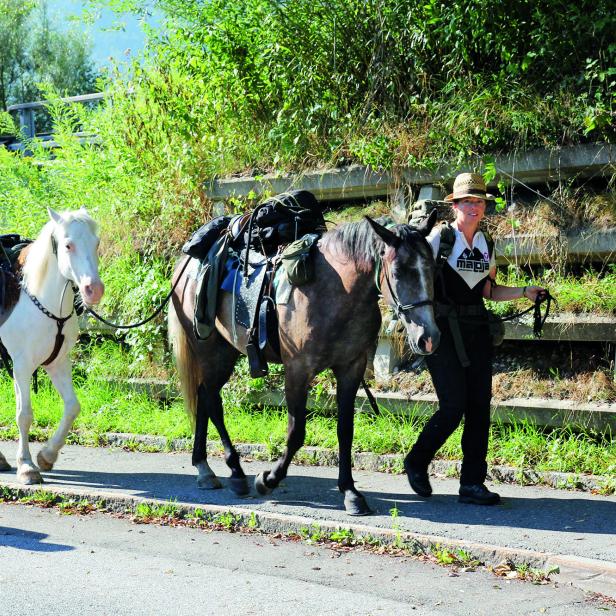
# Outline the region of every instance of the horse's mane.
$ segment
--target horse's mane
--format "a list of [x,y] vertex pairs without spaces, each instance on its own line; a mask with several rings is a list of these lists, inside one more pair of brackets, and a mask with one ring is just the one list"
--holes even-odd
[[337,253],[354,261],[360,270],[368,270],[376,260],[379,255],[381,247],[383,243],[374,232],[366,220],[358,222],[345,223],[326,233],[321,240],[323,247],[333,253]]
[[[28,246],[28,252],[23,267],[23,278],[25,284],[33,295],[40,293],[43,284],[46,278],[53,252],[51,240],[56,223],[50,220],[44,226],[41,232],[34,242]],[[75,211],[61,212],[60,214],[64,222],[64,226],[68,226],[71,222],[81,222],[87,224],[91,232],[97,234],[97,224],[83,208]]]
[[[347,223],[339,226],[325,234],[322,239],[322,245],[327,249],[333,252],[338,252],[354,261],[359,269],[363,271],[369,270],[372,265],[378,260],[385,244],[373,230],[365,219],[359,222]],[[404,241],[408,241],[417,230],[408,225],[400,224],[389,228]]]

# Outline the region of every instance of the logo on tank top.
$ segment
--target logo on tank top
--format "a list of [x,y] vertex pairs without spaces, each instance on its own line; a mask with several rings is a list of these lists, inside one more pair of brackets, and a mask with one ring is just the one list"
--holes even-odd
[[489,269],[489,263],[479,249],[475,247],[472,251],[467,248],[458,256],[456,263],[456,268],[460,271],[479,273],[487,272]]

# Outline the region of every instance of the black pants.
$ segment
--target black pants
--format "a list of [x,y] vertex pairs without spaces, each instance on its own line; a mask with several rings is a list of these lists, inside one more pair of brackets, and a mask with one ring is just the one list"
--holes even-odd
[[459,323],[466,353],[470,362],[470,367],[462,367],[454,346],[454,341],[447,321],[439,318],[438,323],[441,333],[441,341],[438,350],[426,359],[439,402],[439,408],[426,424],[409,455],[409,464],[418,469],[426,469],[436,453],[458,426],[464,416],[462,440],[463,461],[460,484],[479,484],[485,481],[487,470],[486,460],[489,436],[492,377],[492,345],[487,327]]

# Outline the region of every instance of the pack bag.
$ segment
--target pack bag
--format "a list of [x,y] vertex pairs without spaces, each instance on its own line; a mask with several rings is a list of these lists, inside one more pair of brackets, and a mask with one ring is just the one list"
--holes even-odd
[[284,267],[288,282],[295,286],[300,286],[314,280],[314,271],[313,248],[320,237],[319,234],[308,234],[289,244],[284,250],[281,255],[282,266]]
[[14,264],[23,248],[33,241],[25,238],[24,238],[18,234],[5,234],[0,236],[0,267],[6,271],[12,270]]
[[307,234],[315,233],[320,235],[327,230],[323,214],[323,209],[313,194],[306,190],[295,190],[270,198],[258,206],[251,215],[245,234],[245,241],[250,247],[267,255],[275,253],[279,246],[291,243]]
[[[441,224],[439,249],[436,258],[436,278],[442,277],[442,270],[452,251],[455,243],[455,231],[449,223]],[[504,340],[505,334],[505,324],[494,313],[486,309],[488,326],[493,347],[494,346],[500,346]],[[488,232],[483,231],[486,241],[490,258],[493,254],[494,248],[494,240]]]
[[229,216],[220,216],[208,222],[198,229],[184,245],[182,251],[186,254],[192,257],[203,261],[207,256],[211,248],[222,233],[229,225],[232,218]]
[[20,281],[21,275],[20,268],[16,267],[16,263],[21,252],[32,240],[25,239],[18,234],[5,234],[0,236],[0,313],[16,303],[20,292]]

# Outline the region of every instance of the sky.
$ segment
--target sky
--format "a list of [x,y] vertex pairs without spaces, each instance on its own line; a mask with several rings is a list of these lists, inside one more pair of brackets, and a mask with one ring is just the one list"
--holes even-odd
[[[128,14],[119,16],[108,10],[101,13],[101,18],[94,25],[84,24],[79,26],[90,35],[93,45],[93,61],[99,67],[111,66],[112,60],[121,63],[135,56],[144,46],[145,36],[140,22],[136,16]],[[47,0],[49,12],[55,23],[69,27],[73,22],[69,21],[69,16],[83,16],[85,3],[80,0]],[[151,19],[150,24],[155,25],[157,20]],[[121,29],[116,28],[121,25]]]

